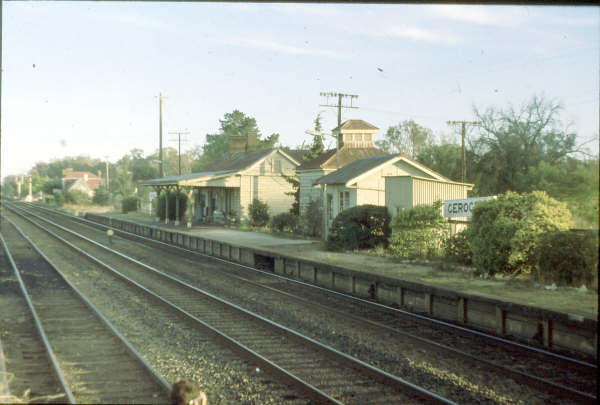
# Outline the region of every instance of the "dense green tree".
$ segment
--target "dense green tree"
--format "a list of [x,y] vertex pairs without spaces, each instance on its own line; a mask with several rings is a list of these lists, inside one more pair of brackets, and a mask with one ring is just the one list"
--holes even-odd
[[[415,157],[416,161],[454,181],[460,181],[461,177],[461,146],[453,143],[446,143],[439,145],[432,144],[420,149]],[[466,165],[465,170],[466,174],[465,181],[469,183],[474,183],[477,178],[476,172],[474,171],[473,164],[475,156],[472,151],[466,149]]]
[[385,135],[383,140],[376,141],[375,145],[379,148],[390,153],[400,153],[412,158],[416,156],[420,150],[433,143],[433,132],[429,129],[421,126],[412,120],[407,120],[394,126],[389,127]]
[[221,157],[227,155],[229,147],[229,136],[256,136],[257,142],[256,149],[264,149],[273,147],[279,139],[279,134],[274,133],[267,137],[263,138],[259,130],[255,119],[245,115],[242,111],[235,110],[230,113],[226,113],[220,123],[220,131],[216,134],[207,134],[202,156],[198,165],[200,168]]
[[557,103],[545,100],[541,97],[536,96],[516,110],[511,106],[505,109],[487,108],[484,112],[475,108],[474,112],[481,124],[481,136],[471,143],[471,148],[477,157],[475,168],[483,180],[477,185],[481,194],[492,194],[503,193],[509,190],[523,192],[531,190],[531,185],[528,179],[530,169],[536,167],[543,161],[550,165],[555,165],[564,162],[567,156],[577,151],[575,144],[576,134],[563,127],[558,115],[563,108]]

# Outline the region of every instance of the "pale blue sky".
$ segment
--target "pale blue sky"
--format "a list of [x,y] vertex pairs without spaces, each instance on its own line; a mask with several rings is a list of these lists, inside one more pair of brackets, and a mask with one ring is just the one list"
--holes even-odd
[[[293,146],[312,140],[303,130],[312,128],[315,116],[321,110],[326,131],[336,126],[337,110],[318,106],[325,101],[318,93],[329,90],[359,95],[358,109],[343,110],[342,119],[359,118],[380,127],[378,138],[391,126],[410,118],[438,133],[454,134],[446,120],[474,120],[473,107],[519,105],[537,94],[564,103],[563,122],[573,124],[581,142],[598,136],[599,53],[600,9],[592,7],[519,7],[501,6],[200,3],[4,2],[2,26],[2,176],[28,171],[35,162],[82,154],[97,158],[108,156],[113,162],[135,147],[151,154],[158,146],[158,94],[161,90],[168,97],[164,103],[164,146],[176,146],[170,131],[187,128],[191,132],[186,148],[203,144],[206,134],[217,132],[222,115],[237,108],[256,119],[263,135],[279,132],[282,145]],[[587,145],[597,154],[598,141]]]

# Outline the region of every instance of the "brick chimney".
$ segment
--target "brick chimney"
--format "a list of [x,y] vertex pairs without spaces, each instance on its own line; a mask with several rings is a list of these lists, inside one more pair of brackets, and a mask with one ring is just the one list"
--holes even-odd
[[229,154],[233,154],[246,151],[247,142],[245,136],[230,136],[228,140],[229,142]]

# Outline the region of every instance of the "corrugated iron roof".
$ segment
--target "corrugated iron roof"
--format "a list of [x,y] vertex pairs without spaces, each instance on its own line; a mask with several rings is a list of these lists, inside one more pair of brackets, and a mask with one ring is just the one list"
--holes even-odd
[[[339,151],[339,167],[341,168],[359,159],[375,156],[381,156],[388,153],[384,151],[376,148],[354,148],[342,146]],[[316,158],[301,164],[296,170],[326,169],[336,169],[336,150],[332,149],[325,152]]]
[[324,176],[318,179],[314,184],[344,184],[356,177],[376,167],[385,163],[390,160],[397,158],[400,155],[392,154],[386,154],[388,155],[366,157],[355,161],[334,172]]
[[[363,120],[357,119],[350,119],[352,120],[347,120],[340,125],[342,130],[377,130],[380,129],[371,124]],[[337,127],[332,130],[334,131],[338,130],[339,127]]]

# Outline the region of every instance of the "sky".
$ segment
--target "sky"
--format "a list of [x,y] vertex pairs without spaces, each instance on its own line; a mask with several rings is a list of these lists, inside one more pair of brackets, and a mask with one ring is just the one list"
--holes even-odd
[[163,146],[177,147],[175,130],[189,130],[183,150],[205,143],[205,135],[217,133],[223,115],[237,109],[255,118],[263,136],[279,133],[282,146],[296,146],[313,141],[304,131],[313,128],[315,117],[321,112],[324,131],[329,132],[337,125],[337,108],[320,106],[336,101],[319,96],[322,91],[359,95],[352,103],[359,109],[342,109],[342,119],[362,119],[380,128],[375,139],[381,139],[388,127],[409,119],[433,130],[436,136],[458,139],[457,130],[445,124],[449,120],[475,120],[474,109],[518,107],[536,95],[562,104],[561,122],[579,135],[577,139],[597,155],[599,125],[600,7],[361,4],[304,4],[92,2],[2,2],[2,102],[1,106],[2,176],[25,173],[37,162],[82,155],[114,162],[136,147],[147,155],[157,150],[159,139],[159,93],[163,92]]

